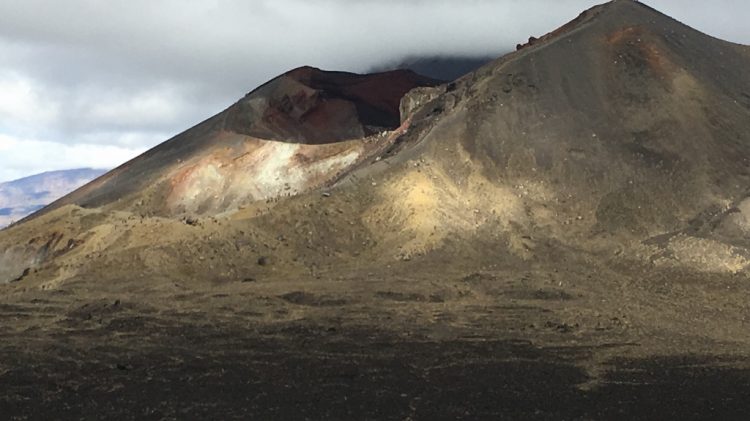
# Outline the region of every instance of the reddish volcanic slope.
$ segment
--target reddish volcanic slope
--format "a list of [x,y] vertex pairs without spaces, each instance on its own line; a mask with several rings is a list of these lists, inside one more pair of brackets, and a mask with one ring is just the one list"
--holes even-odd
[[364,137],[373,133],[398,127],[400,123],[399,104],[402,97],[410,90],[416,87],[438,85],[440,81],[421,76],[408,70],[399,70],[368,75],[362,75],[343,72],[324,72],[311,67],[301,67],[288,72],[259,87],[229,109],[226,115],[226,129],[239,133],[259,138],[299,143],[316,144],[327,143]]
[[[399,103],[402,97],[412,88],[436,86],[440,81],[421,76],[411,71],[401,70],[365,75],[342,72],[331,72],[309,67],[302,67],[290,71],[257,88],[226,110],[191,128],[54,203],[34,216],[68,204],[90,207],[107,206],[120,210],[137,208],[143,214],[172,215],[179,213],[214,213],[231,209],[251,201],[298,193],[326,182],[365,158],[395,138],[381,133],[400,127]],[[379,134],[366,142],[361,140],[374,134]]]

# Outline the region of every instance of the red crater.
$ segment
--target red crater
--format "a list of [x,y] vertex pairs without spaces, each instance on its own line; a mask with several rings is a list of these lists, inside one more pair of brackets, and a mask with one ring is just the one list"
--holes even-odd
[[401,70],[365,75],[342,72],[330,72],[310,67],[300,67],[284,74],[257,88],[228,110],[225,129],[259,138],[297,143],[315,144],[328,143],[364,137],[379,131],[395,129],[400,125],[399,103],[402,97],[409,91],[417,87],[439,85],[441,81],[422,76],[408,70]]

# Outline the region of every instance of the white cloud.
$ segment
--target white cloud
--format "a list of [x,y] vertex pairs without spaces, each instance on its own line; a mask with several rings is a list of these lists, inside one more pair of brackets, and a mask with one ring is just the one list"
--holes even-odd
[[[72,138],[86,137],[94,143],[112,143],[112,136],[101,136],[102,133],[122,132],[162,134],[172,132],[177,127],[183,126],[188,118],[196,118],[196,108],[205,104],[191,103],[188,99],[184,88],[163,84],[159,86],[148,86],[132,90],[105,88],[98,86],[85,87],[72,92],[66,98],[57,98],[58,101],[67,103],[68,111],[57,123],[62,131]],[[130,136],[128,144],[138,138],[151,140],[149,136]],[[113,139],[128,138],[127,136],[118,136]]]
[[10,72],[2,72],[0,76],[0,120],[7,125],[21,126],[26,125],[46,125],[56,120],[59,114],[59,110],[55,104],[45,100],[34,81],[28,79]]
[[112,168],[136,156],[145,151],[143,147],[128,148],[109,145],[101,145],[81,143],[71,145],[32,139],[16,138],[0,133],[0,181],[12,180],[31,174],[54,170],[89,167],[98,168]]

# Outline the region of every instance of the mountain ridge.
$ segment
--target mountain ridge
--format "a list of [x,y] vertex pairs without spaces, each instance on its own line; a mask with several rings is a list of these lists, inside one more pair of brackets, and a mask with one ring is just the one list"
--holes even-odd
[[[261,203],[325,189],[364,189],[376,201],[388,197],[384,210],[395,224],[387,228],[397,244],[406,231],[414,238],[397,247],[402,255],[422,254],[441,244],[455,230],[470,235],[471,210],[460,203],[458,191],[480,204],[488,192],[471,188],[476,184],[489,186],[512,207],[492,208],[504,217],[482,217],[482,223],[499,223],[510,244],[525,244],[530,231],[562,242],[593,246],[602,243],[601,232],[634,247],[643,239],[684,231],[685,226],[721,217],[720,210],[744,200],[747,171],[743,123],[750,107],[734,87],[750,85],[750,78],[740,70],[748,61],[730,45],[706,36],[639,3],[621,0],[589,9],[568,24],[452,83],[440,85],[407,71],[363,76],[304,67],[292,70],[254,90],[230,108],[53,204],[46,211],[69,204],[135,212],[143,216],[185,217],[242,214]],[[316,88],[345,100],[376,104],[380,100],[345,93],[364,82],[378,84],[393,79],[403,84],[423,84],[410,91],[402,87],[389,96],[391,114],[402,113],[384,131],[344,141],[331,134],[328,142],[307,145],[291,134],[291,143],[271,141],[243,134],[226,123],[244,114],[246,128],[265,121],[264,113],[237,106],[257,99],[276,115],[280,111],[304,120],[308,107],[317,107]],[[307,87],[301,105],[279,105],[268,98],[288,98],[299,83]],[[432,162],[433,180],[407,164],[413,160]],[[413,192],[416,184],[429,193],[429,202],[418,196],[400,199],[397,192]],[[181,161],[202,145],[209,148],[185,162]],[[141,193],[133,182],[140,177],[147,185]],[[323,125],[329,128],[357,126],[345,122]],[[535,184],[536,196],[518,188]],[[143,177],[144,171],[128,169],[133,164],[155,175]],[[726,63],[727,71],[715,72],[716,63]],[[528,244],[515,252],[528,257]],[[426,221],[442,228],[437,236]],[[366,216],[373,209],[351,209]],[[447,216],[440,206],[454,208]],[[421,212],[405,217],[409,209]],[[401,98],[398,111],[394,99]],[[138,173],[136,179],[123,174]]]

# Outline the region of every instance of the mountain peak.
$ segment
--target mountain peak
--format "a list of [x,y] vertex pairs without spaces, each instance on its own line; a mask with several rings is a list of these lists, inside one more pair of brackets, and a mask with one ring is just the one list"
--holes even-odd
[[622,13],[627,11],[643,15],[667,17],[667,16],[655,9],[637,0],[613,0],[608,3],[593,7],[595,8],[600,7],[603,13]]
[[307,65],[304,65],[285,72],[282,76],[289,77],[295,79],[303,79],[308,78],[315,75],[323,75],[327,72],[319,68]]
[[629,27],[643,27],[652,32],[656,32],[668,26],[671,32],[683,29],[689,29],[689,27],[647,5],[636,0],[612,0],[612,1],[594,6],[582,12],[574,19],[560,27],[540,37],[531,36],[526,44],[517,44],[517,50],[536,45],[545,45],[559,40],[567,36],[590,28],[601,34],[605,34]]

